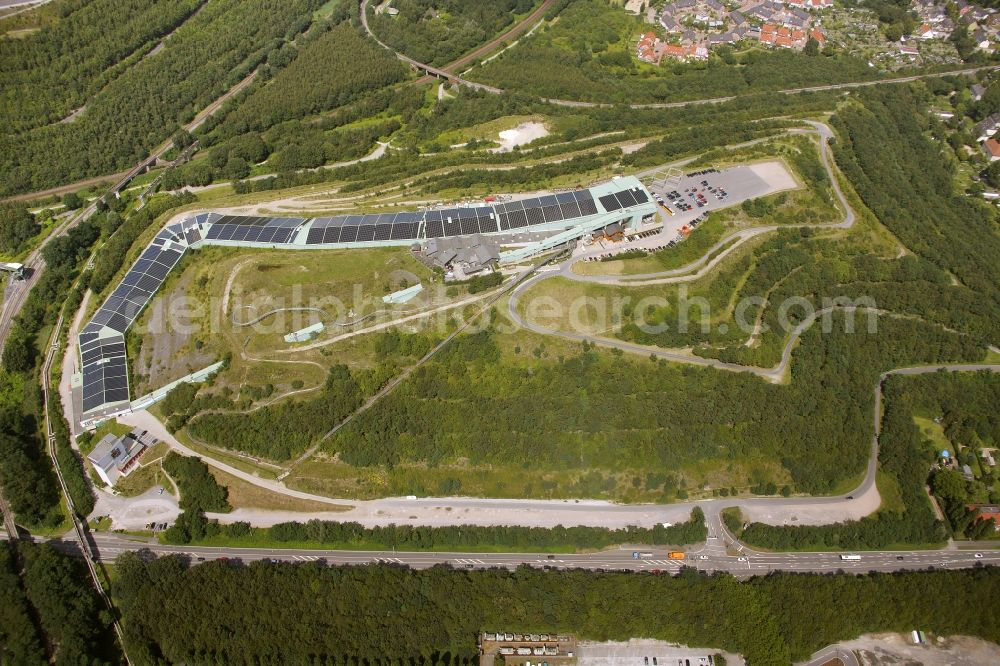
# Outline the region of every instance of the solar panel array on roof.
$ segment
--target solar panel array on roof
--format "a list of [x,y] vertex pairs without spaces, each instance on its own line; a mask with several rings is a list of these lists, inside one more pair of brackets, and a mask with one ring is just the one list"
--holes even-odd
[[626,189],[600,196],[599,200],[606,211],[611,212],[645,203],[649,200],[648,196],[642,188],[637,187],[630,189]]
[[158,289],[186,251],[186,240],[192,232],[198,233],[196,220],[186,220],[182,223],[170,225],[159,232],[84,328],[79,337],[83,376],[83,394],[84,412],[105,403],[128,400],[128,391],[125,368],[124,333],[134,322],[143,308]]
[[207,240],[230,241],[250,243],[277,244],[286,244],[291,242],[294,232],[306,220],[302,218],[246,217],[240,216],[224,216],[212,222],[206,237]]
[[311,225],[306,241],[307,245],[397,240],[419,240],[419,230],[424,214],[405,211],[404,213],[353,215],[316,218]]
[[80,347],[83,364],[83,411],[90,411],[106,403],[122,402],[129,399],[124,336],[120,334],[115,334],[109,337],[100,338],[95,334],[85,334],[80,335]]

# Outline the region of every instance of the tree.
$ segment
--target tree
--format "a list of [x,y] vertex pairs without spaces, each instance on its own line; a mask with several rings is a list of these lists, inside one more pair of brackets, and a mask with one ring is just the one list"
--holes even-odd
[[965,500],[967,496],[967,492],[965,478],[957,471],[949,468],[937,470],[931,478],[931,484],[934,494],[949,502],[960,502]]
[[803,54],[810,56],[818,56],[820,51],[819,47],[819,43],[814,37],[810,36],[805,45],[803,49]]
[[40,232],[40,227],[26,207],[1,207],[0,212],[0,251],[11,253],[15,253],[21,248],[23,243]]
[[74,210],[78,209],[83,205],[83,201],[79,195],[74,192],[66,193],[62,198],[62,202],[67,210]]
[[171,140],[173,145],[176,150],[181,151],[183,150],[192,144],[194,140],[191,134],[186,129],[179,129],[172,135]]
[[993,161],[983,173],[983,180],[989,185],[994,188],[1000,188],[1000,161]]
[[238,180],[244,178],[250,174],[250,167],[244,159],[240,157],[234,156],[229,158],[224,168],[223,173],[225,177],[231,180]]

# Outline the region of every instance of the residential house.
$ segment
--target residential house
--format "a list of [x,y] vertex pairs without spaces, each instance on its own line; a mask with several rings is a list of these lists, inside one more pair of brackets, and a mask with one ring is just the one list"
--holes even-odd
[[977,511],[976,520],[994,520],[995,524],[995,530],[1000,532],[1000,506],[994,505],[968,505],[969,510]]
[[980,84],[973,84],[970,88],[970,92],[972,97],[974,101],[978,101],[982,99],[982,97],[985,92],[985,87]]
[[915,30],[913,34],[919,39],[925,40],[938,39],[942,37],[942,34],[937,30],[927,23],[924,23]]
[[988,116],[978,123],[973,128],[973,133],[976,137],[977,141],[983,141],[995,134],[1000,124],[1000,113],[995,113]]
[[992,138],[988,138],[982,145],[983,152],[984,152],[991,162],[1000,159],[1000,142],[998,142]]

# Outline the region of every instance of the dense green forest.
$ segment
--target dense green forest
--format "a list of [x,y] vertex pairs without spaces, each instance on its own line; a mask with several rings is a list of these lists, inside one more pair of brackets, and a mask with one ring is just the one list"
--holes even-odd
[[[1000,639],[1000,618],[985,611],[1000,592],[1000,571],[993,568],[929,573],[875,574],[860,577],[778,574],[740,584],[728,575],[702,576],[689,569],[677,577],[561,571],[515,570],[456,571],[444,566],[421,571],[385,566],[349,567],[255,563],[244,567],[228,562],[212,562],[190,568],[177,556],[148,562],[131,552],[117,558],[114,592],[122,611],[130,656],[135,663],[242,663],[389,664],[403,663],[476,664],[476,633],[493,630],[572,633],[592,640],[621,640],[641,636],[740,652],[753,664],[787,665],[828,644],[873,631],[908,631],[914,627],[943,635],[968,634],[994,641]],[[213,590],[208,603],[205,590]]]
[[887,480],[895,485],[899,494],[899,509],[886,509],[860,520],[821,526],[776,526],[753,522],[744,530],[731,521],[730,526],[746,544],[779,550],[810,548],[837,549],[883,549],[891,546],[941,544],[947,536],[945,525],[936,519],[924,489],[936,453],[923,442],[913,421],[912,397],[907,392],[909,378],[891,377],[885,383],[885,401],[879,455],[880,468]]
[[[170,37],[159,52],[126,69],[88,99],[85,111],[71,123],[49,125],[19,132],[5,132],[0,139],[0,170],[5,176],[0,183],[0,195],[53,186],[90,176],[112,173],[132,166],[195,114],[252,71],[270,53],[309,25],[312,11],[320,6],[323,0],[215,0],[184,22]],[[38,43],[36,50],[23,58],[42,58],[47,51],[45,43]],[[58,48],[72,48],[69,43]]]
[[55,3],[60,16],[53,24],[23,38],[0,40],[0,124],[6,132],[16,133],[60,121],[130,67],[154,47],[156,41],[185,21],[206,0],[97,0],[90,2],[66,0]]
[[38,545],[22,541],[15,544],[0,541],[0,664],[87,664],[93,666],[120,663],[120,654],[110,626],[110,616],[92,587],[84,565],[80,560],[60,553],[47,544]]
[[862,59],[842,55],[806,54],[785,49],[767,50],[756,48],[738,51],[726,46],[715,49],[708,62],[695,64],[665,63],[658,67],[642,64],[634,57],[632,37],[641,25],[641,21],[605,0],[576,0],[561,11],[558,21],[522,40],[517,46],[473,71],[470,78],[502,88],[535,94],[543,97],[618,103],[655,102],[703,98],[874,78],[879,74]]
[[41,228],[31,213],[25,207],[10,205],[2,205],[0,209],[0,253],[16,255],[24,248],[26,243],[40,232]]
[[406,66],[377,44],[366,37],[345,20],[302,45],[282,47],[292,52],[285,57],[292,58],[270,81],[247,98],[217,126],[216,132],[223,137],[240,135],[250,131],[262,131],[284,121],[298,119],[349,104],[366,92],[401,81],[409,75]]
[[382,41],[417,61],[441,66],[484,44],[512,23],[514,14],[523,14],[533,8],[537,0],[492,0],[486,3],[479,0],[395,0],[393,5],[400,13],[394,17],[384,13],[378,14],[371,10],[368,18],[371,29]]
[[955,166],[942,159],[940,148],[926,136],[928,121],[923,109],[927,102],[925,91],[919,86],[877,86],[856,92],[858,101],[839,110],[831,121],[840,139],[834,144],[834,152],[839,166],[880,222],[893,232],[908,249],[929,260],[974,291],[982,301],[981,307],[993,313],[995,327],[1000,325],[1000,306],[1000,240],[995,209],[986,203],[956,191],[953,182]]

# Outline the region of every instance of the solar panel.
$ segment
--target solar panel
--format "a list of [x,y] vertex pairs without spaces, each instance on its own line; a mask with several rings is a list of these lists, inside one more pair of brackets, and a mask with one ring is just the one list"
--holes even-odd
[[649,199],[645,191],[641,188],[636,187],[631,191],[637,203],[646,203]]
[[390,224],[380,224],[375,226],[375,231],[374,240],[379,241],[390,240],[392,225]]
[[546,223],[560,221],[562,218],[562,214],[558,205],[550,205],[542,208],[542,212]]
[[358,227],[354,226],[345,226],[341,228],[340,238],[338,242],[343,243],[352,243],[356,241],[358,231]]
[[545,195],[539,199],[539,205],[542,207],[554,205],[558,203],[556,195]]
[[456,236],[461,234],[461,230],[460,225],[457,219],[453,219],[449,220],[446,219],[443,224],[444,232],[446,236]]
[[470,218],[462,218],[460,221],[460,229],[462,235],[470,235],[479,233],[479,230],[477,218],[472,217]]
[[434,220],[428,219],[426,222],[425,234],[427,238],[439,238],[445,236],[442,221],[439,219]]
[[325,229],[321,240],[324,244],[331,243],[338,243],[341,233],[342,227],[337,226],[335,227],[329,227]]
[[560,208],[564,219],[573,219],[581,216],[580,206],[575,200],[570,202],[561,204]]
[[318,244],[323,243],[324,232],[328,230],[322,227],[318,228],[314,226],[309,230],[306,241],[307,244]]
[[619,202],[621,203],[623,208],[631,207],[636,204],[635,200],[630,191],[626,190],[622,191],[618,192],[617,191],[616,196]]
[[532,226],[544,223],[544,218],[541,209],[536,207],[525,210],[528,225]]
[[375,239],[376,229],[377,229],[376,225],[365,225],[358,228],[358,231],[356,239],[357,242],[369,242]]
[[509,216],[510,228],[519,228],[527,226],[528,224],[527,214],[523,211],[513,211]]
[[286,244],[291,243],[295,230],[294,228],[284,228],[278,230],[271,242],[277,244]]
[[561,204],[571,203],[576,201],[576,199],[573,192],[560,192],[555,195],[558,203]]
[[509,216],[505,213],[499,213],[498,215],[499,231],[507,231],[510,227],[510,221]]
[[403,240],[414,239],[416,238],[418,223],[414,222],[405,221],[401,223],[397,222],[393,224],[390,238],[393,240]]
[[599,200],[606,211],[611,212],[620,209],[621,205],[613,194],[609,194],[599,197]]
[[597,214],[597,210],[596,205],[592,198],[587,199],[578,201],[581,213],[582,216],[586,216],[593,215]]
[[479,218],[480,233],[495,233],[499,231],[498,222],[496,218]]
[[272,242],[277,234],[281,234],[290,235],[291,230],[280,227],[264,227],[257,236],[257,242],[266,243]]

